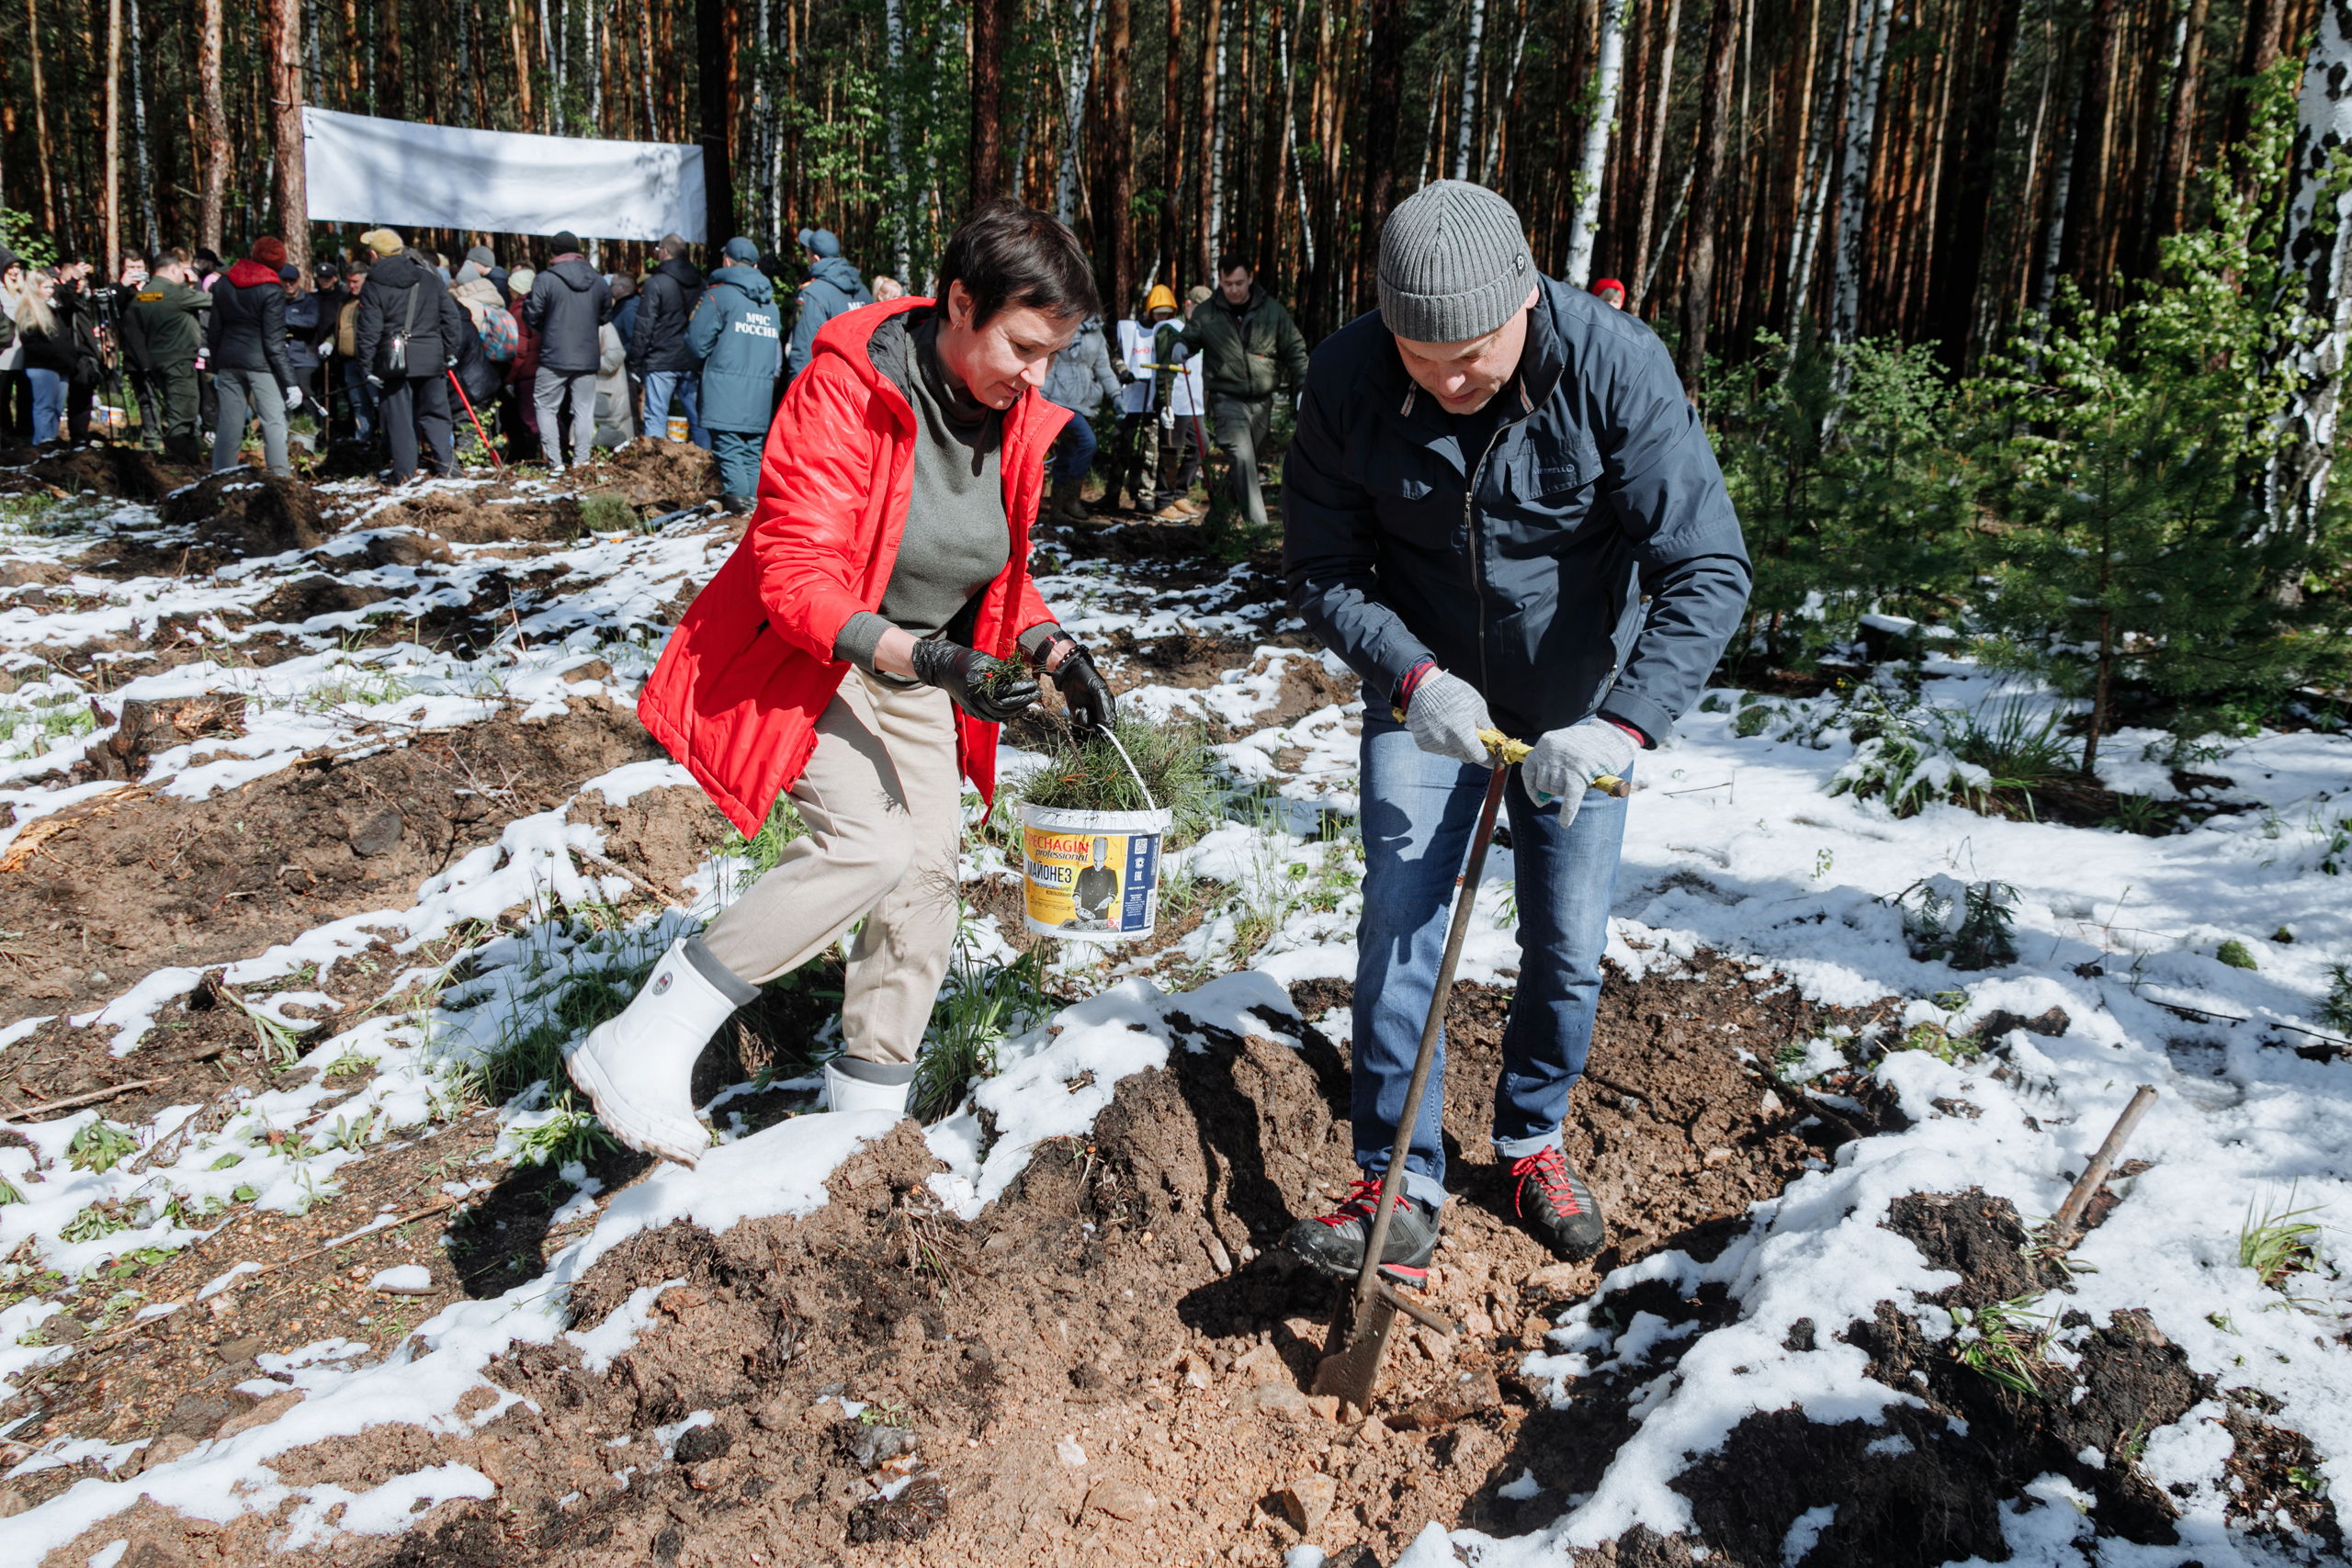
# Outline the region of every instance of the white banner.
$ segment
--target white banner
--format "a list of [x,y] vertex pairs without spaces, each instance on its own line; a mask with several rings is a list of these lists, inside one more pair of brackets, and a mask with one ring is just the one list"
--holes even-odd
[[584,238],[654,241],[674,231],[692,243],[706,240],[706,197],[702,150],[694,146],[486,131],[375,118],[306,107],[303,110],[309,215],[313,220],[549,235],[567,230]]

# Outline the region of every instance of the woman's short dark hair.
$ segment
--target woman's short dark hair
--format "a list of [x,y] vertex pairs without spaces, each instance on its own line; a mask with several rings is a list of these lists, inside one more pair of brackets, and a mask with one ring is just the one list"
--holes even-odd
[[948,243],[940,268],[940,298],[944,299],[950,284],[960,281],[975,301],[974,327],[983,326],[1006,307],[1028,307],[1056,317],[1097,314],[1100,301],[1089,260],[1070,230],[1052,217],[1009,197],[997,197],[981,205],[958,228]]

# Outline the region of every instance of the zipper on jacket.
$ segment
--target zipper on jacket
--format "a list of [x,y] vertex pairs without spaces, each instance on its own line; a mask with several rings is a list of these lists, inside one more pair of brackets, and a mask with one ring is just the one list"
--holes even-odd
[[[1507,429],[1531,416],[1533,409],[1524,406],[1521,416],[1498,422],[1472,470],[1465,498],[1465,519],[1475,596],[1477,606],[1478,653],[1482,694],[1492,696],[1488,688],[1487,652],[1485,638],[1485,584],[1481,569],[1482,539],[1476,519],[1476,497],[1486,463]],[[1508,382],[1503,391],[1510,389]]]

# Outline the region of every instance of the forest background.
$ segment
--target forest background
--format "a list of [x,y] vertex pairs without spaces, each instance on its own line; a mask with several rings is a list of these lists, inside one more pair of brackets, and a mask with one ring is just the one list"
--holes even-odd
[[[833,228],[858,265],[924,287],[943,239],[975,199],[1006,190],[1069,220],[1124,309],[1151,282],[1200,283],[1223,252],[1250,255],[1314,341],[1373,303],[1376,233],[1393,204],[1433,177],[1477,179],[1515,202],[1543,269],[1577,283],[1614,276],[1674,354],[1730,475],[1759,566],[1751,631],[1729,657],[1742,671],[1809,670],[1875,615],[1903,617],[1914,656],[1940,632],[2086,697],[2064,761],[2088,771],[2100,736],[2130,717],[2204,730],[2346,718],[2346,532],[2328,497],[2337,394],[2352,319],[2336,229],[2347,203],[2338,149],[2352,123],[2352,33],[2317,0],[277,0],[232,9],[219,0],[10,0],[0,15],[0,201],[12,243],[36,257],[201,242],[233,254],[251,235],[281,231],[296,255],[348,250],[356,233],[283,221],[305,204],[298,147],[302,104],[438,123],[701,144],[715,236],[741,231],[785,255],[799,226]],[[644,246],[605,243],[606,265],[642,266]]]

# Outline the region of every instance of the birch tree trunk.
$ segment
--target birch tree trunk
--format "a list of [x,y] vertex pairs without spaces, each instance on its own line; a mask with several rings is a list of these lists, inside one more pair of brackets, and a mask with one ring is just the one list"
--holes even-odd
[[909,192],[906,184],[908,172],[903,151],[902,70],[902,0],[886,0],[885,10],[888,73],[883,86],[892,181],[896,186],[888,199],[888,217],[895,276],[902,280],[910,280],[910,247],[907,219]]
[[301,0],[269,0],[268,24],[270,45],[269,73],[276,197],[288,265],[308,271],[310,264],[305,148],[301,119],[303,99]]
[[1205,28],[1202,35],[1201,78],[1197,128],[1197,212],[1196,237],[1200,249],[1201,276],[1214,282],[1216,254],[1213,236],[1215,188],[1210,173],[1215,154],[1217,116],[1216,107],[1218,73],[1216,43],[1221,27],[1224,0],[1209,0]]
[[129,0],[132,114],[139,197],[145,247],[151,253],[161,249],[161,231],[151,166],[146,100],[144,93],[139,0]]
[[110,278],[118,276],[120,260],[119,162],[120,123],[119,82],[122,49],[122,0],[108,0],[104,122],[104,205],[105,243],[104,274]]
[[1627,0],[1600,0],[1600,32],[1590,105],[1578,164],[1572,185],[1574,203],[1565,275],[1567,281],[1580,288],[1589,284],[1594,249],[1606,159],[1614,125],[1623,73],[1623,15]]
[[1453,177],[1458,181],[1468,181],[1473,175],[1472,153],[1478,99],[1480,53],[1487,0],[1469,0],[1469,19],[1459,127]]
[[[1661,170],[1665,161],[1665,146],[1682,0],[1669,0],[1655,88],[1653,124],[1645,167],[1633,258],[1639,266],[1649,254]],[[1648,280],[1643,276],[1627,280],[1632,292],[1623,304],[1627,311],[1639,312]]]
[[556,54],[557,33],[550,24],[548,0],[537,0],[537,12],[543,61],[548,80],[547,106],[547,130],[549,134],[561,134],[562,123],[561,95],[561,79]]
[[2285,256],[2304,285],[2303,305],[2309,315],[2304,339],[2286,352],[2296,382],[2282,417],[2288,437],[2270,460],[2266,487],[2272,528],[2308,537],[2315,530],[2330,477],[2347,349],[2352,346],[2352,197],[2329,165],[2352,141],[2352,20],[2341,7],[2321,6],[2315,35],[2303,71],[2291,167]]
[[1213,280],[1220,269],[1225,202],[1225,151],[1227,129],[1227,108],[1226,83],[1229,61],[1233,12],[1230,6],[1223,8],[1216,38],[1216,48],[1213,93],[1213,133],[1207,174],[1210,188],[1206,243]]
[[[589,0],[583,19],[584,62],[589,84],[589,135],[599,137],[603,135],[602,110],[603,91],[602,53],[602,0]],[[762,0],[763,25],[766,13],[765,0]],[[763,42],[763,58],[764,70],[764,37]],[[469,1],[461,0],[461,12]]]
[[[1077,40],[1068,79],[1064,118],[1065,142],[1057,187],[1057,216],[1066,226],[1073,221],[1077,211],[1080,130],[1102,0],[1074,0],[1073,22],[1077,24]],[[892,121],[894,161],[899,135],[895,107]],[[886,0],[894,16],[900,0]],[[902,275],[907,267],[902,248],[900,265]],[[895,37],[892,63],[896,64]]]
[[[222,0],[200,0],[198,61],[199,96],[202,104],[204,149],[199,229],[199,243],[218,254],[223,243],[225,183],[230,155],[226,115],[221,82]],[[39,55],[34,56],[38,85]]]
[[1851,51],[1860,15],[1855,0],[1848,0],[1844,23],[1837,38],[1838,77],[1830,88],[1820,96],[1815,111],[1804,186],[1801,189],[1802,209],[1797,221],[1796,243],[1792,245],[1788,293],[1787,333],[1792,358],[1809,304],[1828,183],[1828,150],[1831,133],[1851,83]]
[[1859,309],[1859,280],[1864,243],[1863,224],[1867,204],[1877,106],[1885,54],[1892,0],[1871,0],[1867,61],[1859,76],[1859,92],[1853,96],[1841,174],[1836,279],[1831,335],[1833,342],[1850,343],[1856,336]]
[[[460,124],[470,127],[475,125],[471,58],[470,19],[473,7],[472,0],[459,0],[456,11],[456,39],[458,60],[458,112]],[[314,30],[311,40],[314,50],[318,40]],[[311,88],[315,92],[315,71]]]

